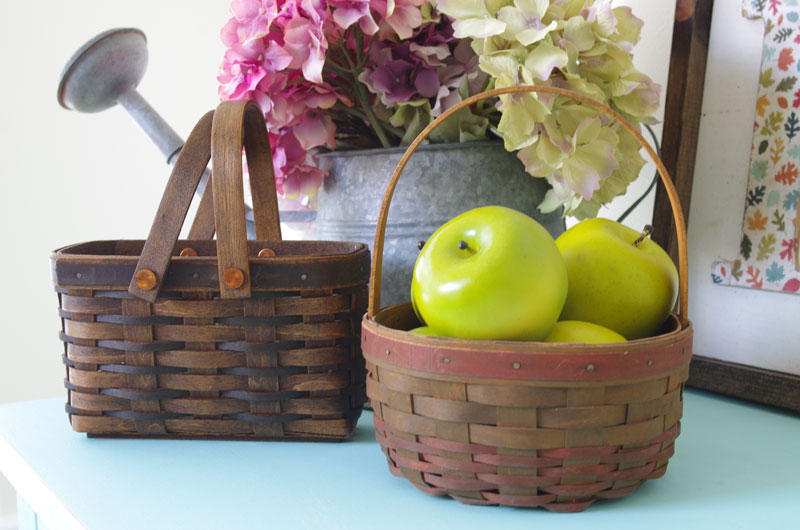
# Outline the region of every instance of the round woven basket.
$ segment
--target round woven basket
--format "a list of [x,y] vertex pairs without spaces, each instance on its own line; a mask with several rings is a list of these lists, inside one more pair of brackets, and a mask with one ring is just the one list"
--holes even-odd
[[[617,498],[633,492],[643,481],[663,476],[680,430],[684,385],[687,379],[692,349],[692,328],[687,316],[688,269],[685,224],[676,191],[661,160],[636,129],[613,110],[580,94],[552,87],[523,86],[492,90],[466,99],[437,118],[411,144],[392,175],[380,210],[372,256],[369,307],[362,324],[362,350],[367,364],[367,393],[373,408],[376,435],[393,475],[405,477],[426,494],[449,496],[468,504],[540,507],[559,512],[580,512],[598,499]],[[631,132],[655,163],[670,198],[678,236],[680,293],[678,313],[671,315],[657,336],[621,343],[595,345],[528,342],[478,341],[411,334],[406,331],[420,325],[409,302],[379,310],[383,239],[390,201],[406,162],[427,135],[454,112],[483,98],[522,92],[543,92],[570,97],[600,110]]]

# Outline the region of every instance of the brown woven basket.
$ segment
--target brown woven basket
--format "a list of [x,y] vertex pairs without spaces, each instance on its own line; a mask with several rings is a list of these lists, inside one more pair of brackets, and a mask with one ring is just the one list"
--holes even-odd
[[[392,176],[381,207],[373,250],[369,308],[362,324],[362,349],[367,362],[367,392],[374,410],[375,430],[392,474],[405,477],[424,493],[449,496],[468,504],[540,507],[559,512],[580,512],[596,500],[626,496],[647,479],[662,477],[678,436],[683,403],[682,394],[691,355],[692,329],[687,317],[687,265],[684,221],[672,182],[659,158],[636,130],[612,110],[584,96],[557,88],[528,86],[497,89],[467,99],[432,122],[409,147]],[[605,113],[634,135],[656,164],[671,201],[678,231],[680,292],[679,315],[672,315],[659,336],[622,343],[597,345],[463,340],[412,334],[405,331],[420,325],[409,302],[379,310],[383,239],[388,211],[395,185],[409,157],[429,133],[451,114],[483,98],[521,92],[542,92],[572,97]]]
[[[94,436],[341,440],[351,435],[364,404],[364,362],[359,348],[360,320],[366,309],[370,251],[362,243],[282,241],[268,138],[262,114],[255,102],[226,102],[200,120],[190,136],[173,171],[147,241],[97,241],[61,248],[52,255],[53,274],[59,299],[69,399],[67,407],[73,429]],[[213,177],[204,194],[187,241],[177,241],[194,192],[209,158],[213,158]],[[242,144],[247,154],[254,208],[257,241],[246,241],[242,176]]]

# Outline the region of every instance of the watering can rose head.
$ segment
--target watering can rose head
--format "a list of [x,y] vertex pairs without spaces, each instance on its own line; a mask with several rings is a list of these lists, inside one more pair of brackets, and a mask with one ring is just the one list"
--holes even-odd
[[[279,193],[286,198],[312,198],[325,176],[316,166],[312,155],[318,149],[337,150],[408,145],[427,124],[453,105],[484,90],[519,85],[547,85],[573,90],[611,107],[634,124],[652,123],[659,104],[660,87],[633,66],[632,51],[643,25],[627,6],[612,8],[609,0],[377,0],[232,0],[231,17],[220,33],[227,49],[218,76],[221,99],[255,98],[265,113],[274,155],[275,175]],[[539,209],[550,212],[564,206],[564,213],[581,218],[595,216],[600,206],[625,192],[645,164],[633,135],[592,108],[564,97],[547,94],[517,93],[479,103],[457,113],[429,136],[434,142],[458,142],[502,138],[508,151],[515,151],[530,175],[547,179],[552,187]]]

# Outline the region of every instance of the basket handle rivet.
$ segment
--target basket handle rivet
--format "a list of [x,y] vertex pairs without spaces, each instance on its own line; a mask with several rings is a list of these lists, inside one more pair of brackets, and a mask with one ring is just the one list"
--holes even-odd
[[223,274],[223,282],[228,288],[232,289],[236,289],[242,286],[244,282],[244,274],[239,268],[232,267],[225,270]]
[[81,272],[77,272],[76,274],[76,278],[80,279],[83,276]]
[[595,371],[595,365],[590,363],[586,367],[586,371],[590,373],[596,372]]
[[654,362],[652,359],[649,359],[646,364],[647,364],[648,367],[653,366]]
[[258,257],[268,257],[275,256],[276,254],[274,250],[265,247],[261,249],[258,253]]
[[307,274],[303,273],[302,275],[301,273],[300,279],[303,280],[307,280],[308,277]]
[[521,368],[521,364],[519,362],[515,362],[512,364],[512,368],[516,370]]
[[199,273],[194,273],[193,275],[193,279],[199,279],[200,277]]
[[182,249],[179,254],[181,256],[198,256],[198,252],[194,249],[190,247],[185,247],[187,248]]
[[450,364],[450,362],[451,362],[449,358],[446,357],[442,359],[442,363],[445,364]]
[[385,353],[387,356],[391,354],[391,350],[388,348],[386,348]]
[[156,276],[154,272],[148,269],[141,269],[136,273],[135,280],[136,286],[145,291],[152,290],[155,286],[157,282]]

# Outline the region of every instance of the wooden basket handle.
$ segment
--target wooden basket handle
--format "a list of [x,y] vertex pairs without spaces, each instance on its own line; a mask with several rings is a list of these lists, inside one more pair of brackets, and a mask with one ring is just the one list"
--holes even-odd
[[[222,297],[248,297],[250,292],[249,265],[247,253],[241,157],[243,141],[248,162],[253,200],[256,236],[259,240],[276,241],[281,239],[280,224],[269,141],[263,116],[256,102],[243,100],[221,103],[215,111],[208,111],[195,126],[182,149],[170,176],[128,290],[131,294],[152,303],[156,299],[194,194],[209,160],[213,158],[212,173],[218,176],[211,181],[216,229],[221,291]],[[242,274],[240,286],[232,290],[227,284],[237,285],[239,278],[224,277],[226,270],[236,266]],[[201,202],[208,202],[209,193],[205,193]]]
[[218,106],[213,120],[211,141],[214,211],[217,239],[218,266],[220,282],[220,293],[222,298],[246,298],[251,296],[244,199],[242,153],[243,143],[247,159],[253,205],[256,239],[264,241],[281,241],[281,233],[271,149],[263,113],[257,103],[251,100],[225,101]]
[[450,108],[429,124],[408,147],[398,163],[387,186],[380,209],[372,253],[372,262],[369,292],[368,318],[372,318],[380,307],[380,291],[384,240],[389,208],[397,182],[409,159],[422,142],[445,120],[458,111],[483,99],[507,94],[535,92],[548,93],[568,97],[595,108],[615,120],[632,134],[654,162],[669,198],[675,222],[679,255],[679,316],[682,327],[686,327],[688,323],[687,309],[688,305],[688,265],[685,221],[676,190],[666,168],[654,150],[634,127],[617,112],[597,101],[573,91],[547,86],[515,86],[490,90],[470,97]]

